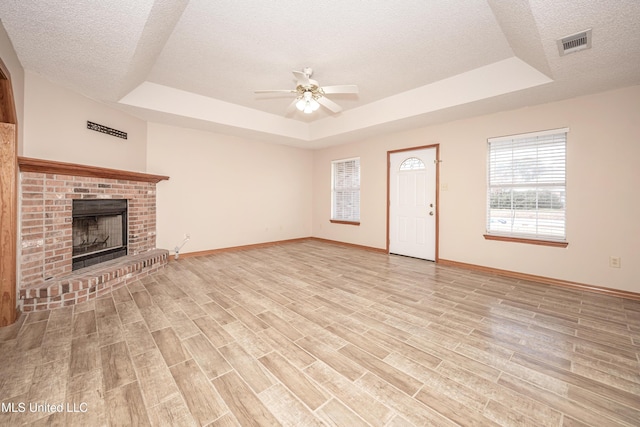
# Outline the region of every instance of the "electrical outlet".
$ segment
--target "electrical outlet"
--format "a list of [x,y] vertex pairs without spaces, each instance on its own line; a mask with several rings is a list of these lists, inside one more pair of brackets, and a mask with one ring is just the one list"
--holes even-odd
[[621,266],[621,259],[620,257],[610,256],[609,262],[609,266],[612,268],[620,268]]
[[189,233],[185,233],[184,238],[186,239],[190,239],[190,235]]

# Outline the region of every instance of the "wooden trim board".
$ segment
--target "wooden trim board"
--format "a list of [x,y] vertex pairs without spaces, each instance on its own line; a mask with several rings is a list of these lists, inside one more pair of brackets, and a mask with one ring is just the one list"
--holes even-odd
[[48,160],[23,157],[18,157],[18,162],[20,170],[26,172],[32,172],[58,174],[64,175],[125,180],[141,182],[157,183],[163,180],[169,180],[168,176],[157,175],[106,168],[91,166]]
[[[376,248],[365,246],[352,244],[314,237],[303,237],[305,238],[300,238],[269,242],[254,244],[231,247],[184,253],[179,253],[179,259],[192,257],[205,256],[219,253],[230,252],[253,249],[275,246],[289,243],[302,242],[312,240],[333,244],[382,253],[387,253],[385,249]],[[175,260],[175,257],[171,257],[170,260]]]
[[10,73],[4,62],[0,58],[0,327],[7,326],[14,323],[17,318],[17,292],[16,288],[17,272],[17,212],[18,208],[17,187],[17,117]]
[[635,300],[640,300],[640,293],[620,290],[598,286],[585,284],[558,279],[506,270],[449,260],[441,259],[437,262],[440,265],[460,268],[517,279],[525,280],[555,286],[591,292]]
[[0,123],[0,250],[0,327],[7,326],[15,322],[17,315],[16,285],[17,269],[17,178],[16,151],[16,132],[14,124]]

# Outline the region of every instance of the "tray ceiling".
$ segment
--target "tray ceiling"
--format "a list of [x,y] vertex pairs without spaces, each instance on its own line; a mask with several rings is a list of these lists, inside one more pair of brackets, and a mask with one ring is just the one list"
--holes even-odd
[[[597,0],[521,0],[503,1],[495,0],[367,2],[348,0],[328,0],[319,2],[279,1],[138,0],[134,2],[23,0],[0,3],[0,16],[23,67],[63,86],[148,120],[251,137],[309,148],[317,148],[385,132],[562,99],[640,83],[640,3],[636,0],[605,2]],[[320,85],[357,84],[360,93],[329,96],[345,110],[336,116],[323,109],[309,115],[298,112],[289,117],[284,114],[292,96],[253,94],[256,89],[294,89],[295,81],[291,71],[311,66]],[[556,41],[565,36],[591,28],[593,41],[590,49],[561,57]]]

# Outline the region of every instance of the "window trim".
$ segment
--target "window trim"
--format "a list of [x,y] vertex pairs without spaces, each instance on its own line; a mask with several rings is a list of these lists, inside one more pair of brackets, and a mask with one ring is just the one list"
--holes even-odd
[[555,247],[567,247],[569,243],[567,240],[566,217],[567,212],[565,204],[564,209],[564,237],[556,239],[551,237],[542,235],[539,238],[525,233],[509,232],[502,232],[498,231],[493,233],[489,232],[491,189],[490,183],[491,161],[491,153],[490,144],[496,142],[512,141],[549,135],[561,134],[565,133],[565,143],[564,159],[565,163],[564,172],[564,190],[566,196],[566,174],[567,148],[569,128],[559,128],[548,130],[497,137],[487,139],[487,162],[486,213],[485,232],[483,236],[485,240],[504,241],[509,242],[530,244]]
[[484,234],[483,236],[485,240],[503,241],[508,242],[521,243],[538,245],[542,246],[561,247],[567,247],[569,243],[566,241],[552,240],[536,239],[519,237],[515,237],[503,235],[489,234]]
[[360,225],[360,221],[350,221],[342,220],[330,219],[330,223],[338,224],[351,225],[359,226]]
[[[350,225],[360,226],[360,217],[361,199],[360,201],[361,189],[360,181],[361,175],[361,158],[359,157],[353,157],[331,161],[331,200],[330,223]],[[357,160],[358,166],[358,184],[357,188],[358,194],[358,219],[349,219],[335,218],[335,190],[336,192],[335,183],[336,174],[335,169],[337,164],[345,163]]]

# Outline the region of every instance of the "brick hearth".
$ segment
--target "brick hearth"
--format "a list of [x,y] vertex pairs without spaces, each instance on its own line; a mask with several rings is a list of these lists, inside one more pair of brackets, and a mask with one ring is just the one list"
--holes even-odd
[[[19,266],[19,300],[23,312],[46,309],[83,302],[106,293],[130,280],[157,270],[166,264],[169,251],[156,249],[156,183],[167,177],[32,159],[19,158],[21,199],[21,256]],[[128,256],[72,272],[72,199],[128,199]]]
[[58,279],[51,279],[39,284],[21,289],[18,297],[22,302],[22,307],[25,312],[50,309],[81,303],[109,293],[113,290],[154,272],[164,267],[168,259],[168,250],[156,249],[136,255],[129,256],[106,262],[87,268],[75,271]]

